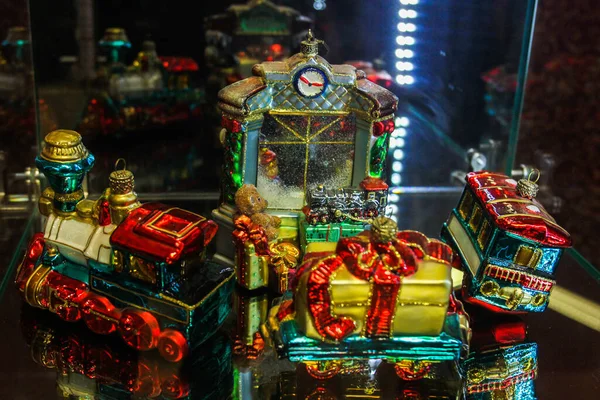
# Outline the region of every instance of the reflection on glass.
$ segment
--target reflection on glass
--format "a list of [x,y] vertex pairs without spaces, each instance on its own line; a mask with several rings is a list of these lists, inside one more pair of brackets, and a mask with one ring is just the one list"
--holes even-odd
[[262,167],[258,171],[257,187],[269,203],[270,208],[289,209],[300,209],[305,203],[305,189],[322,184],[331,187],[342,187],[351,185],[354,150],[354,139],[356,131],[355,117],[353,115],[329,116],[273,115],[266,115],[259,142],[261,154],[269,153],[271,158],[277,159],[278,174],[274,176],[273,169]]
[[[56,371],[57,390],[61,398],[97,398],[108,399],[141,398],[180,399],[229,399],[233,389],[233,371],[231,359],[231,345],[226,335],[219,333],[195,349],[187,363],[168,363],[155,352],[138,353],[112,337],[98,336],[79,326],[66,323],[34,308],[24,305],[22,310],[21,321],[22,334],[30,349],[34,362],[43,367]],[[54,398],[55,394],[51,392],[50,397]]]

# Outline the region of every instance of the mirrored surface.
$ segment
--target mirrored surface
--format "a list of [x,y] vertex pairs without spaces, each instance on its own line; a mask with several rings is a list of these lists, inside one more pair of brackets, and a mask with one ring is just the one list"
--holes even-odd
[[[186,361],[178,363],[165,362],[156,351],[137,352],[126,346],[117,334],[107,336],[91,333],[83,322],[66,322],[43,310],[35,309],[23,303],[13,283],[15,268],[27,243],[13,240],[2,254],[4,261],[12,256],[12,248],[18,253],[3,279],[3,292],[1,303],[4,339],[0,347],[8,360],[2,366],[0,394],[4,398],[60,399],[85,396],[99,398],[255,399],[320,398],[342,399],[355,397],[412,399],[417,398],[478,399],[491,397],[491,392],[476,393],[482,383],[508,380],[503,389],[494,391],[494,396],[518,399],[529,398],[560,399],[568,396],[593,397],[599,358],[597,352],[598,324],[577,299],[578,294],[598,302],[597,284],[591,283],[586,272],[566,255],[558,267],[558,281],[549,310],[542,314],[522,318],[493,315],[481,309],[470,307],[473,330],[471,354],[464,364],[462,375],[447,365],[436,366],[419,380],[402,379],[392,365],[377,362],[340,364],[325,374],[306,363],[293,363],[278,357],[261,327],[276,296],[266,291],[250,292],[237,287],[232,298],[232,311],[222,328],[194,351]],[[411,204],[426,204],[439,211],[456,200],[431,196],[425,199],[413,198]],[[414,219],[413,223],[431,231],[437,230],[439,222]],[[39,229],[37,216],[31,223],[26,238]],[[206,214],[212,205],[198,206],[195,210]],[[477,378],[482,372],[488,381],[481,381]],[[565,340],[566,336],[578,340]]]

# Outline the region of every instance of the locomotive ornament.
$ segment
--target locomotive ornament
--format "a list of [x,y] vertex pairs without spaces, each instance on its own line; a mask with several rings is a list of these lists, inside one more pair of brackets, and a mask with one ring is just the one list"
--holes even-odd
[[398,231],[395,223],[387,217],[377,217],[369,229],[354,237],[341,239],[338,243],[315,243],[310,245],[303,263],[298,269],[291,290],[269,311],[269,318],[264,330],[272,340],[280,355],[295,361],[304,362],[309,373],[332,376],[344,360],[358,361],[371,359],[379,359],[395,365],[396,373],[403,379],[419,379],[429,374],[438,363],[449,362],[455,366],[467,354],[470,331],[469,322],[460,302],[453,297],[451,276],[453,253],[449,246],[415,231]]
[[108,28],[98,46],[107,53],[108,63],[98,69],[95,85],[97,89],[90,99],[85,109],[78,129],[84,136],[98,134],[112,134],[160,127],[201,117],[201,106],[204,102],[204,92],[194,86],[194,75],[199,69],[198,64],[192,59],[188,57],[158,56],[154,41],[145,41],[133,64],[127,67],[123,61],[131,45],[123,28]]
[[128,345],[138,350],[157,349],[167,361],[178,362],[216,331],[230,311],[230,299],[233,286],[233,270],[206,260],[206,248],[216,234],[217,224],[203,217],[181,209],[157,203],[140,204],[134,191],[134,175],[126,169],[117,169],[110,174],[110,186],[97,201],[85,199],[82,184],[85,175],[93,166],[94,158],[82,144],[80,135],[76,131],[58,130],[47,134],[41,154],[36,158],[36,165],[47,177],[50,187],[45,189],[39,201],[39,209],[44,218],[44,231],[35,235],[17,272],[16,284],[24,299],[31,306],[47,309],[67,321],[84,320],[89,329],[100,334],[118,333]]
[[[238,283],[247,289],[256,289],[268,286],[277,292],[284,293],[309,245],[315,242],[333,242],[359,234],[377,216],[385,214],[388,187],[384,180],[384,167],[390,138],[394,130],[393,116],[398,104],[398,98],[386,89],[368,80],[364,72],[349,65],[331,65],[318,54],[322,41],[313,37],[310,31],[301,44],[302,51],[282,61],[264,62],[253,67],[253,76],[229,85],[219,92],[219,107],[223,114],[221,138],[225,152],[221,193],[222,202],[212,215],[219,226],[215,259],[227,265],[235,265]],[[251,185],[257,190],[243,199],[238,192]]]
[[467,175],[467,184],[458,206],[453,211],[442,229],[442,237],[459,255],[464,266],[463,297],[465,301],[477,304],[496,312],[520,313],[529,312],[543,312],[547,306],[551,290],[555,284],[554,271],[565,249],[571,246],[571,237],[547,212],[535,198],[538,186],[529,179],[523,179],[518,182],[502,174],[486,172],[472,172]]
[[378,216],[385,216],[387,203],[388,189],[388,185],[384,182],[378,179],[371,179],[367,178],[361,182],[361,188],[341,188],[336,190],[328,189],[321,185],[309,191],[307,197],[308,206],[304,207],[303,210],[306,220],[310,225],[325,224],[332,222],[343,222],[351,220],[361,222],[361,219],[367,219],[374,218]]

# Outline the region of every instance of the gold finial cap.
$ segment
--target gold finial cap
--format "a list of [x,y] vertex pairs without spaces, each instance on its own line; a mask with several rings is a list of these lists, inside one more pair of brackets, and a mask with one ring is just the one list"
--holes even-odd
[[309,29],[306,39],[301,42],[301,51],[304,55],[308,57],[312,57],[318,55],[319,49],[319,44],[324,44],[325,41],[314,38],[313,34],[311,29]]
[[78,161],[88,156],[88,151],[82,143],[81,135],[78,132],[70,130],[56,130],[47,134],[45,138],[41,155],[45,159],[54,162],[69,162]]
[[104,33],[103,37],[101,41],[106,42],[118,42],[116,41],[125,42],[129,43],[129,40],[125,31],[125,29],[118,27],[110,27],[112,28],[107,28]]
[[[520,179],[517,183],[516,189],[520,196],[528,199],[532,199],[536,197],[540,187],[536,184],[539,179],[540,175],[540,171],[534,168],[530,173],[527,179]],[[537,175],[534,181],[531,179],[533,175]]]
[[371,226],[371,234],[374,241],[381,243],[387,243],[392,241],[396,236],[398,229],[396,222],[389,218],[382,216],[380,216],[375,218]]
[[[125,194],[133,192],[135,182],[134,181],[134,176],[132,172],[126,169],[126,163],[124,159],[121,158],[116,161],[115,166],[115,170],[110,173],[109,178],[109,184],[112,194]],[[124,163],[122,169],[117,169],[120,162]]]

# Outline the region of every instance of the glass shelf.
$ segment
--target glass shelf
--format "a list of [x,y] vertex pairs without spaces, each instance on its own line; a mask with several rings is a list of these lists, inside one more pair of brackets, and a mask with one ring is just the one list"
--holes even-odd
[[[55,399],[57,387],[72,394],[102,391],[106,394],[124,386],[102,378],[107,368],[98,357],[99,351],[109,351],[113,360],[118,360],[119,377],[129,376],[165,391],[162,378],[152,381],[146,373],[146,368],[155,368],[190,384],[192,398],[239,399],[284,399],[294,394],[303,398],[318,389],[328,391],[338,398],[352,394],[368,392],[375,396],[393,392],[400,394],[410,389],[428,393],[458,393],[461,381],[450,371],[438,371],[437,379],[429,379],[414,386],[399,381],[393,376],[379,372],[375,380],[360,374],[347,375],[331,380],[319,381],[310,377],[302,367],[285,360],[279,360],[268,346],[258,360],[243,356],[237,338],[239,326],[236,321],[242,314],[232,313],[221,332],[211,339],[195,359],[195,365],[164,365],[153,352],[138,354],[123,346],[119,339],[91,334],[83,324],[64,322],[44,311],[32,309],[21,301],[13,283],[15,271],[30,237],[40,227],[40,216],[36,211],[15,228],[2,253],[2,263],[8,267],[3,273],[0,297],[0,311],[3,316],[3,339],[0,349],[7,359],[0,368],[0,398]],[[571,254],[567,252],[557,269],[557,282],[548,312],[538,315],[527,315],[524,320],[528,326],[529,340],[538,346],[539,368],[534,387],[539,398],[550,399],[564,399],[575,391],[580,398],[592,398],[600,359],[596,343],[600,329],[600,298],[598,284]],[[400,222],[431,235],[436,234],[449,209],[456,203],[459,193],[441,194],[403,194],[398,216]],[[172,201],[171,204],[184,207],[207,216],[216,204],[216,200]],[[249,303],[258,302],[267,308],[273,297],[263,292],[251,293],[238,288],[235,295]],[[71,354],[73,366],[65,365],[51,368],[47,357],[53,356],[64,362],[66,342],[82,352]],[[98,368],[95,376],[77,369],[77,361]]]

